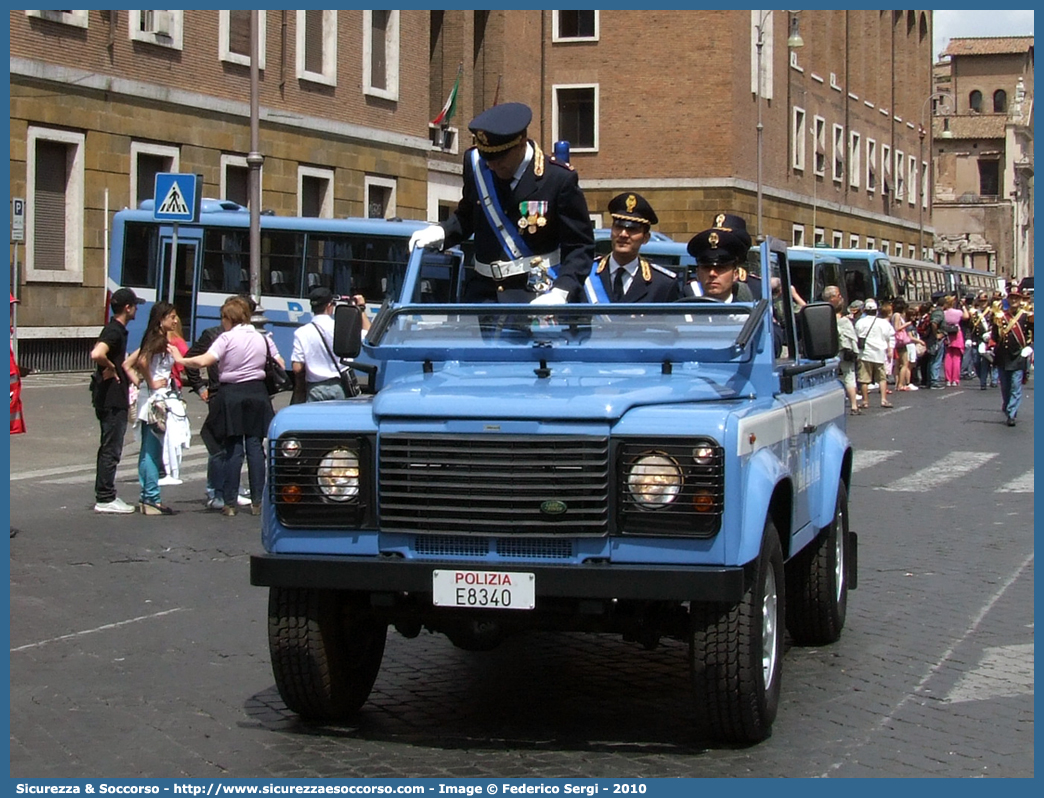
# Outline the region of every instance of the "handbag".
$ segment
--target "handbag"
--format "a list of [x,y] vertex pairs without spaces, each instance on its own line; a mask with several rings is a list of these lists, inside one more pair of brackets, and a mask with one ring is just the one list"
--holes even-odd
[[266,337],[266,358],[264,383],[269,396],[282,392],[293,390],[293,383],[285,369],[272,355],[270,345]]
[[342,370],[339,360],[334,356],[331,346],[324,336],[321,328],[315,322],[311,322],[315,327],[322,342],[338,374],[343,391],[346,398],[351,398],[361,394],[361,389],[353,372],[349,366],[346,370]]
[[165,432],[167,419],[168,407],[165,394],[158,394],[154,393],[149,397],[147,411],[147,423],[154,426],[161,432]]

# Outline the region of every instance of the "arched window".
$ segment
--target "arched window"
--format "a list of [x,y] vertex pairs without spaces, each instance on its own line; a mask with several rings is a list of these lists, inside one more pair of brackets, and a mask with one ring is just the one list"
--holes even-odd
[[975,90],[969,94],[969,107],[972,112],[981,113],[982,109],[982,95],[981,91]]
[[994,92],[993,97],[993,111],[996,113],[1007,113],[1007,97],[1006,92],[1002,89],[1001,89]]

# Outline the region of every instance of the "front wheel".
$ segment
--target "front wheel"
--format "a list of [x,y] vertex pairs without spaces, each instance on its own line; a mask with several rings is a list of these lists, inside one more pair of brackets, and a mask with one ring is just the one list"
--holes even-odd
[[268,635],[273,672],[279,693],[288,708],[308,720],[339,720],[357,711],[369,696],[383,657],[387,630],[387,625],[362,616],[361,605],[348,594],[327,590],[284,588],[272,587],[270,591],[268,613]]
[[769,736],[778,709],[783,651],[785,594],[783,560],[778,535],[772,522],[767,521],[754,578],[740,602],[734,605],[694,603],[691,607],[690,668],[696,703],[698,725],[704,736],[723,742],[749,744],[760,742]]
[[847,492],[844,481],[838,483],[835,512],[830,524],[807,546],[787,563],[787,590],[789,599],[787,609],[787,626],[795,643],[801,645],[824,645],[838,641],[845,623],[849,582],[849,529]]

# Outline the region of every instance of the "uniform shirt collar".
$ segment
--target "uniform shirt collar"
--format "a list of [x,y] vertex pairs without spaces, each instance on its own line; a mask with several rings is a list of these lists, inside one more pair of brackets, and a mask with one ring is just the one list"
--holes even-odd
[[615,275],[616,269],[623,268],[632,278],[638,269],[639,261],[637,257],[633,259],[628,263],[624,264],[619,264],[614,255],[610,255],[610,273]]
[[516,188],[521,178],[532,161],[534,156],[534,149],[532,143],[527,140],[525,154],[522,160],[512,178],[510,185],[512,189]]

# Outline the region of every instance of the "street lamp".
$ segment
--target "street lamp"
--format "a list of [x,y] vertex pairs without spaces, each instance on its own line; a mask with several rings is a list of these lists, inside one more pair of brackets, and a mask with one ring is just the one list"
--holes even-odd
[[[926,130],[925,121],[925,113],[930,102],[934,99],[945,99],[950,101],[952,110],[953,106],[953,96],[946,92],[933,92],[925,100],[922,105],[919,132],[919,159],[918,170],[922,169],[924,162],[924,142],[926,134],[931,130]],[[918,221],[919,225],[918,259],[925,259],[923,243],[924,231],[924,222],[925,178],[923,171],[919,177]],[[932,142],[929,140],[929,153],[931,153]],[[928,174],[931,175],[933,170],[929,168]]]
[[[760,11],[759,21],[755,26],[756,36],[757,116],[757,234],[760,239],[764,240],[763,215],[763,141],[762,98],[764,81],[763,66],[763,49],[765,41],[765,24],[772,12],[771,10]],[[788,48],[795,49],[803,46],[803,41],[800,35],[797,12],[792,12],[789,21],[789,34],[787,42]]]

